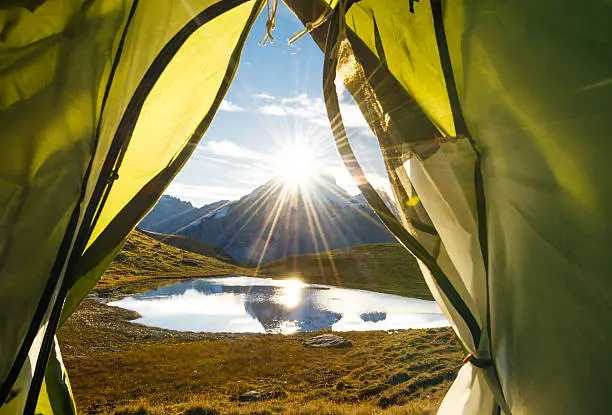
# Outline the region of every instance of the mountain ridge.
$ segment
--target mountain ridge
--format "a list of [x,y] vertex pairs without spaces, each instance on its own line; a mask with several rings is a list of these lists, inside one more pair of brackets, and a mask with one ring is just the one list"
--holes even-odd
[[[387,243],[395,241],[361,195],[351,196],[330,177],[321,176],[309,186],[296,191],[274,180],[267,182],[236,201],[220,201],[197,208],[180,204],[180,198],[166,197],[160,198],[161,209],[155,206],[139,225],[140,229],[155,232],[187,236],[218,247],[235,259],[248,263],[265,263],[293,255],[310,254],[371,243]],[[171,204],[176,208],[176,214],[171,211]]]

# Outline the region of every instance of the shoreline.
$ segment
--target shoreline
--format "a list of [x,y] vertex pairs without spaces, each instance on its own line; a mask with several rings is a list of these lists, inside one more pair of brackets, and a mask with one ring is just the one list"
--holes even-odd
[[[351,348],[313,350],[304,346],[306,339],[332,331],[306,332],[292,334],[183,332],[146,326],[133,321],[140,316],[136,312],[105,304],[93,298],[87,298],[57,334],[80,413],[95,414],[253,414],[315,414],[323,412],[342,414],[364,413],[407,414],[433,413],[460,367],[463,351],[451,328],[350,332],[332,332],[350,340],[354,344]],[[186,279],[213,277],[193,274],[187,275],[126,277],[112,287],[97,286],[91,293],[99,298],[116,298]],[[281,390],[283,398],[253,402],[237,402],[236,397],[251,390],[273,390]],[[190,408],[208,408],[210,412],[189,412]]]

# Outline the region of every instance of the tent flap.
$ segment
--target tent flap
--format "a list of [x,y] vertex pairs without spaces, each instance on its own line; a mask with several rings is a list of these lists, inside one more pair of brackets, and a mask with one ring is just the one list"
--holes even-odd
[[[46,2],[31,13],[14,5],[6,14],[23,18],[2,33],[10,35],[0,51],[16,63],[0,76],[2,110],[3,142],[10,146],[0,157],[10,157],[0,169],[0,202],[7,206],[0,225],[0,300],[7,311],[0,319],[0,376],[4,403],[0,412],[20,413],[28,394],[30,406],[38,394],[29,392],[32,377],[42,376],[32,384],[35,391],[45,372],[46,352],[51,354],[38,408],[45,413],[65,414],[71,399],[58,350],[55,357],[53,335],[58,321],[64,294],[68,291],[64,321],[93,286],[131,229],[153,204],[190,155],[212,119],[234,75],[246,37],[264,2],[243,0],[223,1],[192,0],[189,6],[179,0],[160,4],[107,0],[82,8],[75,4],[74,11],[62,2]],[[22,341],[63,238],[68,241],[65,259],[71,256],[71,263],[59,262],[59,279],[48,280],[52,296],[41,303],[44,307],[39,324],[33,325],[35,340],[32,349]],[[87,257],[100,258],[88,267],[78,266],[83,247],[89,246]],[[22,261],[33,246],[48,247],[39,251],[39,261]],[[32,72],[20,71],[26,50],[29,54]],[[115,231],[111,238],[94,244],[108,227]],[[85,62],[95,70],[73,76]],[[21,345],[25,359],[17,363],[13,357]],[[60,290],[64,276],[75,289],[68,292],[69,283]],[[38,361],[40,346],[44,360]],[[43,23],[35,26],[37,16]],[[83,177],[90,179],[82,186]],[[112,74],[111,83],[104,82]],[[11,95],[18,88],[21,93]]]

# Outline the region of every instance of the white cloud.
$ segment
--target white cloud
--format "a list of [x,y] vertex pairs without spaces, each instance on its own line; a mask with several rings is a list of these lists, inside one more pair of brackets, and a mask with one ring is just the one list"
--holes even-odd
[[279,116],[284,116],[289,115],[286,109],[287,108],[282,107],[278,105],[265,105],[259,108],[259,112],[266,115]]
[[237,112],[242,112],[246,111],[244,108],[232,103],[232,102],[226,100],[222,100],[222,101],[219,108],[220,111]]
[[362,114],[357,104],[340,104],[341,112],[344,124],[346,128],[351,128],[366,129],[370,131],[369,127]]
[[[258,112],[265,115],[284,117],[295,117],[307,120],[317,125],[324,126],[329,126],[328,117],[324,103],[321,98],[311,98],[305,93],[292,97],[275,97],[264,94],[257,95],[265,95],[266,104],[259,107]],[[355,103],[345,103],[341,103],[341,111],[343,118],[345,127],[348,128],[370,130],[358,107]]]
[[307,106],[311,106],[314,103],[320,104],[322,102],[320,98],[310,99],[306,93],[302,93],[294,97],[290,97],[280,98],[280,102],[283,104],[288,104],[297,103],[301,105]]
[[254,94],[252,97],[256,99],[267,100],[272,100],[276,99],[276,97],[272,95],[265,93],[257,93],[259,94]]
[[206,153],[207,154],[237,159],[260,160],[262,155],[258,152],[237,144],[228,140],[208,140],[198,146],[197,152],[200,154]]
[[334,83],[336,88],[336,92],[339,98],[340,102],[345,102],[348,100],[349,96],[348,92],[340,74],[337,74],[337,76]]

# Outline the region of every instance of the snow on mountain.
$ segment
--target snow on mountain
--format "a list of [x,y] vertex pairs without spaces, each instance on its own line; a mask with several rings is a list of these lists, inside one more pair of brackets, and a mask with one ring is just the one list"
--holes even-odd
[[[222,201],[189,211],[184,211],[172,219],[163,220],[160,226],[150,225],[150,221],[146,222],[153,231],[186,235],[219,247],[236,259],[256,263],[263,263],[288,256],[345,248],[367,243],[395,242],[393,238],[364,200],[362,195],[352,196],[336,184],[332,178],[323,176],[309,186],[297,192],[288,191],[275,181],[268,182],[234,202]],[[157,205],[149,214],[156,214]]]

